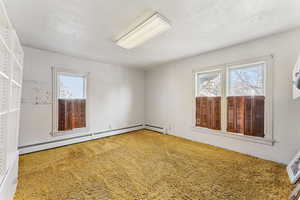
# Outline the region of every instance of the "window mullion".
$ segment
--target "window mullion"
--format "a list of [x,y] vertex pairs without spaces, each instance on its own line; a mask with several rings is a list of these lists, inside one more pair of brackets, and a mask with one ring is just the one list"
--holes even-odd
[[221,96],[222,94],[221,107],[221,131],[226,132],[227,126],[227,103],[226,99],[227,85],[227,77],[226,68],[224,65],[224,67],[221,73],[222,73],[222,82],[221,87],[222,85],[222,91]]

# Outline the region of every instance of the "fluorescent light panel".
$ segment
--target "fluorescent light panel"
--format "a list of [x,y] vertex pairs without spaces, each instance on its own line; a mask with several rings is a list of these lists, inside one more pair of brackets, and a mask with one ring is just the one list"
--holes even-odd
[[149,18],[124,35],[119,38],[116,42],[117,45],[123,48],[127,49],[131,49],[140,45],[158,35],[166,31],[171,28],[171,26],[167,19],[162,16],[158,13],[156,12]]

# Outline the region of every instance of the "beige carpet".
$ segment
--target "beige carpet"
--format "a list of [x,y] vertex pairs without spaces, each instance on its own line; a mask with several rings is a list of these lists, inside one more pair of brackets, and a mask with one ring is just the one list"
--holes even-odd
[[163,135],[150,131],[139,131],[130,133],[45,151],[21,156],[20,161],[19,183],[15,200],[107,200],[111,199],[130,200],[167,200],[171,199],[178,200],[270,200],[286,200],[291,190],[284,166],[278,164],[203,144],[197,143],[171,136]]

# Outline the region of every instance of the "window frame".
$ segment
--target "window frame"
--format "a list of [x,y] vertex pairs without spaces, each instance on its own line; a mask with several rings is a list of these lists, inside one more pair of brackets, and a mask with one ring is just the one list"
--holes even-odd
[[[54,67],[52,67],[52,76],[53,74],[52,81],[53,85],[52,94],[53,103],[52,104],[52,130],[51,135],[54,136],[59,136],[78,133],[85,133],[89,132],[89,108],[88,87],[88,80],[89,73],[85,72],[81,72],[69,69]],[[59,131],[58,128],[58,102],[60,95],[59,87],[60,89],[59,76],[61,75],[78,77],[82,77],[84,80],[84,98],[81,98],[86,100],[86,127],[82,128],[78,128],[71,130],[63,131]]]
[[[275,142],[273,137],[272,108],[273,91],[272,86],[272,69],[274,58],[273,54],[268,56],[266,56],[238,61],[209,67],[199,68],[193,70],[193,79],[194,83],[193,90],[193,96],[192,123],[192,128],[194,131],[206,134],[211,134],[223,136],[245,141],[263,144],[269,145],[273,145]],[[227,129],[227,98],[229,95],[229,73],[230,69],[248,67],[260,63],[264,63],[264,84],[265,106],[265,110],[264,114],[265,116],[264,125],[265,133],[265,137],[248,136],[243,134],[228,132]],[[215,72],[220,70],[221,74],[221,130],[214,130],[203,127],[196,127],[196,108],[197,86],[197,81],[198,74],[205,73]]]

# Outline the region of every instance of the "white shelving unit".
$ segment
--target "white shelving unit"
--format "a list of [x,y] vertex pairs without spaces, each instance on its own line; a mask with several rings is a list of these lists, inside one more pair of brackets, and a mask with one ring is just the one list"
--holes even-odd
[[0,184],[8,173],[10,166],[12,166],[18,151],[17,151],[19,127],[20,104],[22,85],[23,63],[24,53],[18,37],[8,17],[5,6],[5,1],[0,0]]

